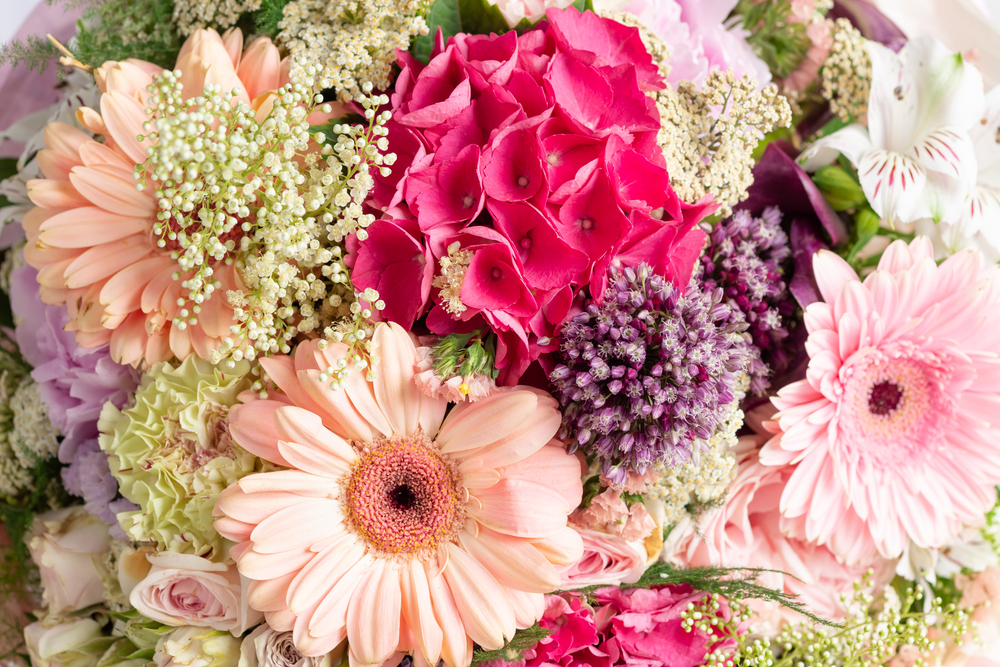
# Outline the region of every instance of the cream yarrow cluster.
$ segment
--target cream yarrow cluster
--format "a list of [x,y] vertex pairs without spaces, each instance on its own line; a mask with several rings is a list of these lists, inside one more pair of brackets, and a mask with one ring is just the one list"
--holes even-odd
[[56,456],[59,448],[59,431],[51,422],[48,416],[48,409],[40,394],[38,384],[27,375],[22,381],[10,399],[9,406],[12,412],[11,428],[8,434],[9,441],[15,455],[23,468],[32,469],[39,462]]
[[177,30],[180,35],[186,36],[198,29],[207,27],[223,29],[235,25],[243,14],[255,11],[261,7],[262,0],[174,0],[173,5],[174,9],[173,18]]
[[454,315],[461,315],[467,308],[461,300],[461,289],[464,282],[465,274],[472,260],[472,252],[462,249],[457,241],[448,246],[448,255],[440,259],[440,275],[433,278],[432,285],[440,289],[440,300],[445,310]]
[[776,637],[771,639],[746,630],[746,623],[751,617],[748,608],[738,600],[728,600],[732,612],[729,621],[717,617],[714,596],[708,596],[682,613],[682,624],[688,631],[713,629],[723,640],[717,644],[721,647],[706,655],[704,667],[801,667],[871,667],[888,664],[902,647],[912,647],[919,655],[919,662],[913,663],[913,655],[905,664],[932,664],[923,661],[930,658],[939,642],[949,637],[960,643],[970,626],[970,612],[938,598],[926,601],[920,588],[906,588],[901,597],[891,585],[878,588],[871,585],[872,572],[870,570],[855,586],[853,598],[843,600],[849,613],[840,626],[825,626],[809,621],[785,625]]
[[708,193],[722,206],[718,214],[728,216],[733,206],[746,198],[748,189],[752,183],[753,151],[763,136],[774,128],[790,126],[792,118],[791,109],[786,98],[779,94],[776,86],[770,84],[758,92],[755,80],[748,76],[737,78],[730,72],[712,71],[700,89],[691,82],[682,80],[676,89],[669,86],[653,95],[662,121],[657,141],[663,149],[672,186],[683,201],[694,204]]
[[[173,278],[182,284],[181,310],[173,325],[181,329],[196,323],[203,303],[223,289],[213,267],[234,264],[242,284],[223,290],[237,322],[211,359],[232,364],[264,354],[288,352],[297,335],[320,336],[337,341],[337,331],[355,331],[362,308],[352,307],[358,300],[344,262],[343,240],[352,233],[362,240],[375,216],[364,213],[362,205],[374,184],[372,168],[387,176],[396,156],[386,153],[389,113],[378,108],[389,103],[385,96],[371,95],[372,85],[366,83],[356,101],[363,110],[365,124],[336,124],[330,141],[324,132],[313,132],[308,119],[313,112],[331,113],[318,93],[315,68],[294,67],[291,82],[272,95],[257,111],[238,99],[239,90],[223,92],[218,84],[206,86],[203,95],[184,101],[179,72],[163,72],[148,88],[150,121],[145,124],[148,160],[135,169],[139,190],[148,181],[156,184],[159,210],[153,230],[159,246],[170,250],[179,267]],[[375,309],[380,302],[376,294],[370,302]]]
[[238,394],[251,388],[252,375],[249,363],[244,361],[231,372],[192,355],[176,366],[164,361],[155,365],[143,376],[131,407],[120,410],[107,402],[99,419],[100,446],[108,455],[112,473],[119,482],[122,495],[140,506],[140,510],[119,513],[118,518],[123,529],[134,541],[154,541],[158,549],[199,555],[222,561],[228,556],[224,539],[215,531],[212,511],[221,492],[248,474],[261,471],[265,464],[235,443],[228,430],[229,409],[238,403]]
[[829,102],[831,111],[846,123],[854,119],[863,119],[866,114],[871,82],[871,62],[867,47],[867,41],[847,18],[839,18],[834,22],[833,41],[829,54],[820,72],[822,80],[822,96]]
[[408,51],[413,36],[428,34],[428,27],[423,17],[431,4],[430,0],[292,0],[284,9],[277,40],[299,63],[316,67],[324,89],[334,88],[342,101],[349,101],[360,95],[364,82],[370,82],[383,91],[390,86],[392,69],[396,61],[396,50]]
[[700,452],[698,460],[685,462],[671,466],[660,463],[653,466],[659,478],[648,486],[645,497],[663,502],[663,526],[677,526],[689,514],[698,512],[699,508],[706,508],[718,505],[725,499],[730,484],[737,474],[737,461],[732,451],[738,440],[736,433],[742,427],[744,415],[737,399],[732,405],[730,414],[709,440],[698,442],[696,450]]

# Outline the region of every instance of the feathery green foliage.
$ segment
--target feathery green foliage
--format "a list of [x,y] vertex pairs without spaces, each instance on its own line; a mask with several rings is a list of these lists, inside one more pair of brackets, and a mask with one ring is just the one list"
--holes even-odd
[[743,27],[751,33],[747,36],[747,41],[756,53],[768,66],[772,74],[778,78],[787,77],[802,63],[811,44],[804,24],[791,21],[791,0],[740,0],[731,15],[739,16]]
[[256,29],[259,34],[265,35],[273,39],[277,36],[280,31],[279,25],[282,19],[285,7],[289,4],[290,0],[263,0],[259,9],[255,12],[254,17]]
[[552,630],[544,628],[537,623],[529,629],[518,630],[508,643],[501,648],[496,650],[488,651],[478,648],[473,652],[472,667],[487,662],[498,660],[509,662],[520,660],[524,656],[524,652],[534,647],[539,641],[552,634]]

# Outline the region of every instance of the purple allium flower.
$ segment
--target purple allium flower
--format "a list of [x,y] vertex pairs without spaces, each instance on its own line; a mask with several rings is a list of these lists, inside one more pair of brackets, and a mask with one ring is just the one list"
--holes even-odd
[[781,343],[789,334],[786,322],[795,310],[795,304],[782,277],[782,264],[791,257],[788,237],[781,227],[782,212],[774,206],[765,209],[760,218],[755,218],[743,209],[711,230],[708,243],[695,272],[696,281],[702,282],[706,291],[722,288],[727,304],[734,308],[730,320],[734,322],[744,319],[748,325],[747,331],[752,341],[748,371],[751,391],[759,395],[764,394],[769,385],[769,374],[785,369],[789,358]]
[[747,348],[738,332],[746,326],[722,300],[722,290],[706,291],[694,281],[683,291],[652,272],[647,264],[633,268],[611,269],[603,303],[589,302],[584,311],[562,327],[560,361],[550,375],[564,410],[562,435],[602,462],[604,474],[615,483],[623,482],[628,469],[641,473],[657,460],[672,463],[692,458],[697,440],[708,440],[726,417],[734,399],[735,373],[747,365]]
[[130,541],[119,524],[117,518],[117,512],[138,510],[138,506],[124,498],[115,499],[118,494],[118,482],[111,472],[107,454],[101,450],[96,439],[89,439],[79,444],[72,463],[61,471],[64,485],[69,493],[84,498],[86,510],[111,526],[111,533],[114,538],[123,541]]
[[64,463],[72,463],[80,443],[98,435],[97,421],[104,403],[110,401],[120,408],[138,385],[139,376],[135,369],[115,363],[109,356],[107,345],[95,348],[83,348],[77,344],[73,332],[63,329],[70,320],[66,307],[46,305],[41,300],[36,279],[37,270],[29,266],[20,266],[12,271],[10,296],[13,313],[21,320],[16,329],[17,342],[23,356],[34,368],[31,375],[38,384],[41,397],[47,406],[50,419],[64,436],[59,452],[59,459]]

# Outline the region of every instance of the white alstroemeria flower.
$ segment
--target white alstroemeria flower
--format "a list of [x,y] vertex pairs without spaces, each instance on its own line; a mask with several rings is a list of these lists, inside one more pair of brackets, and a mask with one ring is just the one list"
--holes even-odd
[[874,211],[889,224],[910,223],[927,217],[937,221],[957,218],[976,183],[977,163],[969,130],[981,119],[985,104],[982,77],[975,67],[931,37],[921,37],[907,43],[898,54],[874,42],[868,42],[872,65],[872,79],[868,107],[868,129],[855,123],[818,141],[808,148],[800,159],[804,169],[810,171],[833,162],[840,152],[857,168],[862,188]]
[[916,232],[928,235],[934,244],[936,257],[942,259],[968,247],[977,250],[992,264],[1000,260],[1000,85],[986,95],[985,110],[969,131],[978,167],[977,181],[970,196],[956,219],[944,219],[939,225],[930,220],[920,221],[916,227]]

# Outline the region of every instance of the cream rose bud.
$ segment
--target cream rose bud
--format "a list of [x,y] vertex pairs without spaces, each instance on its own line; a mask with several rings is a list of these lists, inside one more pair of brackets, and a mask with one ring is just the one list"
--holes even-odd
[[178,628],[158,641],[153,658],[156,667],[237,667],[240,657],[240,640],[229,633],[198,627],[186,626]]
[[35,622],[24,628],[25,644],[33,667],[95,667],[99,659],[115,638],[104,636],[101,625],[91,618],[83,617],[52,625]]
[[105,588],[101,577],[107,575],[104,559],[110,547],[109,527],[101,520],[85,511],[83,507],[77,506],[53,511],[37,516],[33,524],[29,547],[32,559],[39,568],[44,601],[50,614],[62,614],[76,611],[103,601]]
[[221,631],[228,631],[237,636],[260,621],[263,614],[249,609],[246,602],[245,585],[234,564],[215,563],[196,555],[164,552],[146,555],[151,566],[145,577],[131,591],[129,599],[134,608],[142,615],[168,625],[206,627]]
[[293,632],[277,632],[265,623],[257,628],[243,640],[240,650],[239,667],[336,667],[341,664],[346,642],[342,642],[333,652],[317,657],[304,657],[293,643]]

